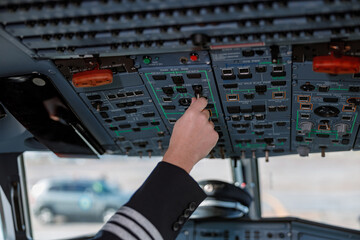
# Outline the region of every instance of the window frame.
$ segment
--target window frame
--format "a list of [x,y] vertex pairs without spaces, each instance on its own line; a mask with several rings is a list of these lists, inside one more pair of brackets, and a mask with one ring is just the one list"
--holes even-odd
[[3,232],[0,232],[2,235],[4,240],[9,239],[7,238],[11,237],[15,238],[15,228],[13,218],[12,211],[10,203],[6,197],[4,192],[1,186],[0,187],[0,223],[1,231]]
[[[2,202],[1,195],[0,198],[0,240],[4,240],[6,239],[5,236],[6,238],[5,234],[6,232],[5,225],[5,220],[3,207]],[[0,194],[2,195],[2,190],[0,185],[0,190],[1,190]]]
[[28,239],[33,239],[33,230],[30,215],[30,206],[28,192],[27,190],[28,188],[26,180],[26,176],[25,163],[24,155],[25,151],[23,153],[19,155],[17,160],[18,162],[19,173],[21,188],[22,204],[23,214],[25,222],[25,227],[26,235]]

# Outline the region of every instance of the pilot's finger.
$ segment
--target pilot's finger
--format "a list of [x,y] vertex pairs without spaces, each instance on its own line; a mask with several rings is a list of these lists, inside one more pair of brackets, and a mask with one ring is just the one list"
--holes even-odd
[[201,111],[203,112],[202,113],[206,115],[207,119],[209,119],[210,115],[210,114],[209,110],[205,109]]
[[198,99],[192,99],[192,102],[189,108],[190,109],[201,112],[203,110],[204,110],[208,103],[207,99],[202,97]]
[[214,129],[215,127],[215,125],[213,121],[209,120],[209,122],[213,127]]
[[195,98],[191,98],[191,102],[190,105],[196,102],[197,99]]

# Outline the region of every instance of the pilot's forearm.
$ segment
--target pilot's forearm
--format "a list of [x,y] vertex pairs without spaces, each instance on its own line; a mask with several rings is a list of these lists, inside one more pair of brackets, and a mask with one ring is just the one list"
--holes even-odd
[[186,112],[175,124],[170,141],[169,147],[161,163],[159,163],[145,182],[137,191],[126,205],[119,210],[109,221],[98,234],[96,239],[122,239],[161,240],[159,239],[171,240],[175,239],[181,228],[202,201],[206,198],[206,194],[202,190],[194,179],[188,174],[196,163],[206,156],[216,144],[218,138],[218,134],[214,129],[214,124],[209,120],[210,114],[205,108],[209,102],[204,98],[196,99],[192,97],[192,103]]
[[96,239],[127,239],[156,239],[154,240],[163,239],[168,240],[175,239],[184,223],[201,202],[205,199],[206,195],[202,190],[194,179],[183,169],[166,162],[160,162],[143,184],[132,197],[128,203],[124,206],[114,215],[97,235]]

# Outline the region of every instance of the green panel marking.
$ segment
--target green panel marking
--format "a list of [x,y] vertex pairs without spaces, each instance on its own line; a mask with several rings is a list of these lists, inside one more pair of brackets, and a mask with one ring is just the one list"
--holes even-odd
[[[215,103],[215,101],[212,93],[212,89],[211,88],[209,79],[206,71],[202,71],[205,72],[206,78],[208,83],[209,89],[213,102]],[[216,117],[218,117],[218,112],[216,106],[216,104],[214,104],[215,111],[216,113]]]
[[268,90],[274,90],[281,91],[280,87],[276,87],[278,88],[268,88]]
[[342,89],[339,87],[337,88],[331,88],[328,90],[335,90],[344,91],[348,91],[348,89]]
[[231,90],[231,93],[233,93],[237,91],[243,91],[248,92],[255,91],[255,89],[238,89],[236,90]]
[[[234,89],[230,90],[232,94],[233,93],[238,91],[241,92],[251,92],[256,90],[254,89],[239,89],[233,90]],[[268,88],[268,90],[274,90],[281,91],[281,87],[276,87],[278,88]]]
[[[184,114],[182,113],[166,113],[163,108],[160,101],[158,95],[157,97],[156,91],[160,91],[162,90],[157,90],[155,91],[154,87],[153,87],[149,78],[148,75],[152,75],[152,73],[145,73],[145,76],[155,96],[162,111],[167,119],[168,119],[167,115],[176,114]],[[214,97],[212,91],[210,84],[209,78],[206,70],[203,70],[195,72],[204,72],[208,83],[209,90],[211,97],[212,101],[215,103]],[[163,74],[174,74],[187,73],[190,71],[177,71],[173,72],[163,72]],[[215,112],[217,118],[219,117],[218,110],[217,112],[216,104],[214,104]],[[175,85],[174,90],[177,88],[184,88],[181,86],[176,86]],[[178,94],[172,99],[176,99],[177,98],[179,94]],[[193,95],[189,93],[188,93],[184,96],[186,96],[188,94],[193,97]],[[180,94],[181,98],[185,95],[182,94]],[[192,70],[191,72],[193,72]]]
[[[161,131],[158,126],[154,126],[156,127],[149,127],[139,128],[142,130],[148,130],[155,129],[159,132]],[[128,129],[128,130],[115,131],[116,135],[119,136],[120,136],[119,133],[133,132],[133,131],[132,129]]]
[[350,133],[354,132],[353,131],[356,119],[357,119],[358,113],[356,112],[355,116],[351,129]]
[[148,76],[147,75],[152,73],[145,73],[145,77],[146,77],[152,89],[159,104],[159,105],[165,116],[167,118],[166,114],[163,108],[157,95],[152,85]]
[[173,112],[169,113],[167,113],[168,115],[175,114],[179,114],[177,115],[181,114],[181,115],[185,113],[182,112]]
[[[242,144],[236,144],[235,147],[244,148],[249,148],[266,147],[267,145],[266,143],[262,144],[251,144],[247,143],[244,147]],[[283,141],[282,143],[276,144],[274,145],[277,146],[282,146],[284,145]]]
[[180,96],[180,93],[179,93],[174,97],[171,99],[176,99],[179,94]]
[[134,131],[130,129],[128,130],[115,131],[115,133],[119,136],[118,134],[121,133],[130,132]]

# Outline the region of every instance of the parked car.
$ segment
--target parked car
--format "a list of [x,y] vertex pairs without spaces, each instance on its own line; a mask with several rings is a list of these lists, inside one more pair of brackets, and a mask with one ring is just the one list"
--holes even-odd
[[113,187],[103,180],[77,179],[44,179],[35,184],[32,188],[31,194],[35,200],[34,214],[41,222],[46,224],[54,222],[56,216],[64,216],[68,219],[74,219],[82,221],[96,220],[107,221],[116,211],[116,210],[128,200],[130,196],[119,191],[117,188]]

